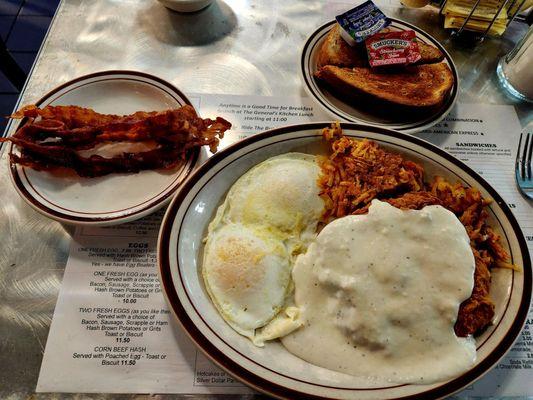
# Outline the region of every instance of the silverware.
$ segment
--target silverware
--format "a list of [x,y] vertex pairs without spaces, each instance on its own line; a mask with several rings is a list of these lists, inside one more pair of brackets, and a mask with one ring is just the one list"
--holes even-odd
[[[516,180],[521,192],[530,199],[533,199],[533,187],[532,164],[533,138],[533,134],[529,133],[521,133],[518,148],[515,166],[515,174]],[[522,148],[522,142],[524,142],[524,146]]]

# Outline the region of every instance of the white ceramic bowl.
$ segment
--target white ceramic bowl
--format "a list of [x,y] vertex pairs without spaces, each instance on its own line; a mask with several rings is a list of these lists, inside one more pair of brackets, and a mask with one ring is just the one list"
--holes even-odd
[[166,7],[175,11],[182,12],[195,12],[200,10],[206,7],[211,4],[213,0],[157,0]]
[[[153,212],[170,201],[171,196],[198,162],[199,150],[193,150],[186,162],[170,170],[145,170],[138,173],[118,173],[92,178],[84,178],[76,175],[68,176],[58,176],[45,171],[38,171],[15,164],[10,165],[11,179],[17,191],[27,203],[42,214],[64,223],[82,225],[113,225],[135,220]],[[56,88],[35,103],[39,107],[50,105],[74,105],[91,108],[98,112],[114,114],[128,114],[138,111],[158,111],[177,108],[186,104],[192,105],[187,97],[171,84],[158,78],[145,73],[132,71],[104,71],[77,78]]]
[[443,62],[448,65],[453,75],[455,82],[449,94],[442,105],[429,113],[417,114],[409,116],[405,113],[389,113],[387,109],[383,107],[378,108],[370,107],[363,101],[350,100],[329,89],[314,77],[314,73],[318,70],[317,63],[319,51],[328,33],[336,23],[335,19],[323,25],[310,35],[303,46],[300,62],[300,73],[304,87],[310,97],[326,112],[334,119],[382,127],[408,133],[414,133],[427,129],[442,120],[452,109],[457,99],[459,83],[457,70],[451,57],[444,47],[433,37],[421,29],[411,24],[391,17],[391,24],[389,28],[396,31],[411,30],[415,31],[418,40],[436,47],[444,54]]

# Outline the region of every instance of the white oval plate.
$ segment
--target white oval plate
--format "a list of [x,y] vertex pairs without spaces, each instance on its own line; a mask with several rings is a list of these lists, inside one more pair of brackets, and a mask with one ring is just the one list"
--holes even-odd
[[[84,178],[72,173],[72,176],[58,176],[45,171],[38,171],[12,164],[10,168],[12,181],[17,191],[27,203],[42,214],[64,223],[84,225],[114,225],[134,220],[149,214],[170,201],[171,196],[194,167],[198,159],[199,150],[192,151],[186,162],[170,170],[147,170],[136,173],[111,174],[94,178]],[[138,111],[156,111],[177,108],[186,104],[191,104],[187,97],[171,84],[153,76],[144,73],[131,71],[105,71],[84,76],[63,84],[46,95],[35,104],[40,107],[51,105],[74,105],[91,108],[100,113],[120,114],[128,114]]]
[[410,29],[414,30],[418,40],[436,47],[446,56],[443,61],[450,67],[455,82],[450,93],[441,107],[429,115],[425,116],[408,117],[403,114],[389,117],[379,114],[373,113],[369,107],[365,108],[364,104],[357,104],[342,99],[340,95],[332,93],[313,76],[317,70],[317,59],[320,48],[326,36],[337,21],[331,21],[323,25],[310,35],[302,49],[301,58],[300,73],[307,93],[329,114],[334,118],[346,121],[360,123],[392,129],[408,133],[415,133],[431,127],[443,119],[451,110],[457,100],[459,82],[456,68],[450,55],[440,43],[426,32],[415,26],[397,19],[390,18],[391,22],[390,29],[399,31]]
[[317,154],[325,152],[325,145],[319,132],[327,123],[315,123],[284,127],[255,135],[225,149],[211,158],[189,177],[177,193],[167,211],[159,234],[158,260],[163,291],[172,310],[184,330],[200,349],[218,365],[251,387],[278,398],[376,399],[409,398],[436,398],[446,396],[465,387],[488,371],[508,350],[520,332],[528,312],[531,293],[531,263],[526,244],[518,224],[507,205],[491,186],[467,166],[442,150],[423,140],[380,128],[343,123],[344,134],[356,138],[369,138],[388,148],[424,165],[428,176],[439,174],[447,178],[479,189],[484,197],[495,199],[490,208],[490,223],[502,236],[504,246],[509,250],[513,263],[523,266],[523,272],[508,270],[494,270],[491,293],[496,305],[495,324],[478,338],[478,359],[474,367],[465,374],[450,381],[431,385],[370,385],[363,379],[319,368],[292,355],[277,341],[267,343],[264,348],[255,347],[249,340],[239,335],[225,323],[211,302],[203,284],[200,271],[203,248],[202,240],[205,236],[208,225],[232,184],[250,168],[272,156],[293,151]]

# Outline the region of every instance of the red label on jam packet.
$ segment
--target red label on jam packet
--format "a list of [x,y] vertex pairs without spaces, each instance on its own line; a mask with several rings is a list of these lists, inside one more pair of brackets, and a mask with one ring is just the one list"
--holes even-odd
[[416,35],[414,31],[410,30],[402,31],[378,33],[366,39],[365,43],[366,45],[369,61],[371,67],[390,65],[405,65],[414,63],[422,58],[421,57],[416,39]]

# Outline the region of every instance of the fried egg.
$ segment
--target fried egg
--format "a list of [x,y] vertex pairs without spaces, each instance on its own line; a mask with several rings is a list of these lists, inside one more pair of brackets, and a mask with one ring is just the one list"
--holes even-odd
[[317,183],[317,178],[320,170],[315,156],[298,153],[288,153],[266,160],[253,168],[236,182],[228,196],[229,202],[228,218],[233,221],[239,221],[245,224],[258,224],[277,229],[282,232],[297,235],[307,228],[315,228],[323,209],[323,203],[319,195],[319,189]]
[[247,227],[241,224],[232,224],[222,226],[211,235],[206,245],[203,269],[203,275],[209,292],[219,311],[230,325],[241,334],[249,337],[253,336],[254,330],[266,324],[280,311],[284,303],[290,280],[289,258],[285,246],[268,232],[263,231],[256,227]]
[[317,180],[320,170],[315,156],[298,153],[289,153],[270,158],[249,170],[233,185],[209,226],[205,243],[202,274],[208,292],[219,313],[234,330],[251,339],[257,346],[262,346],[264,342],[287,334],[300,326],[298,311],[289,300],[293,287],[291,272],[295,256],[306,249],[311,240],[316,236],[316,228],[324,206],[319,194]]

